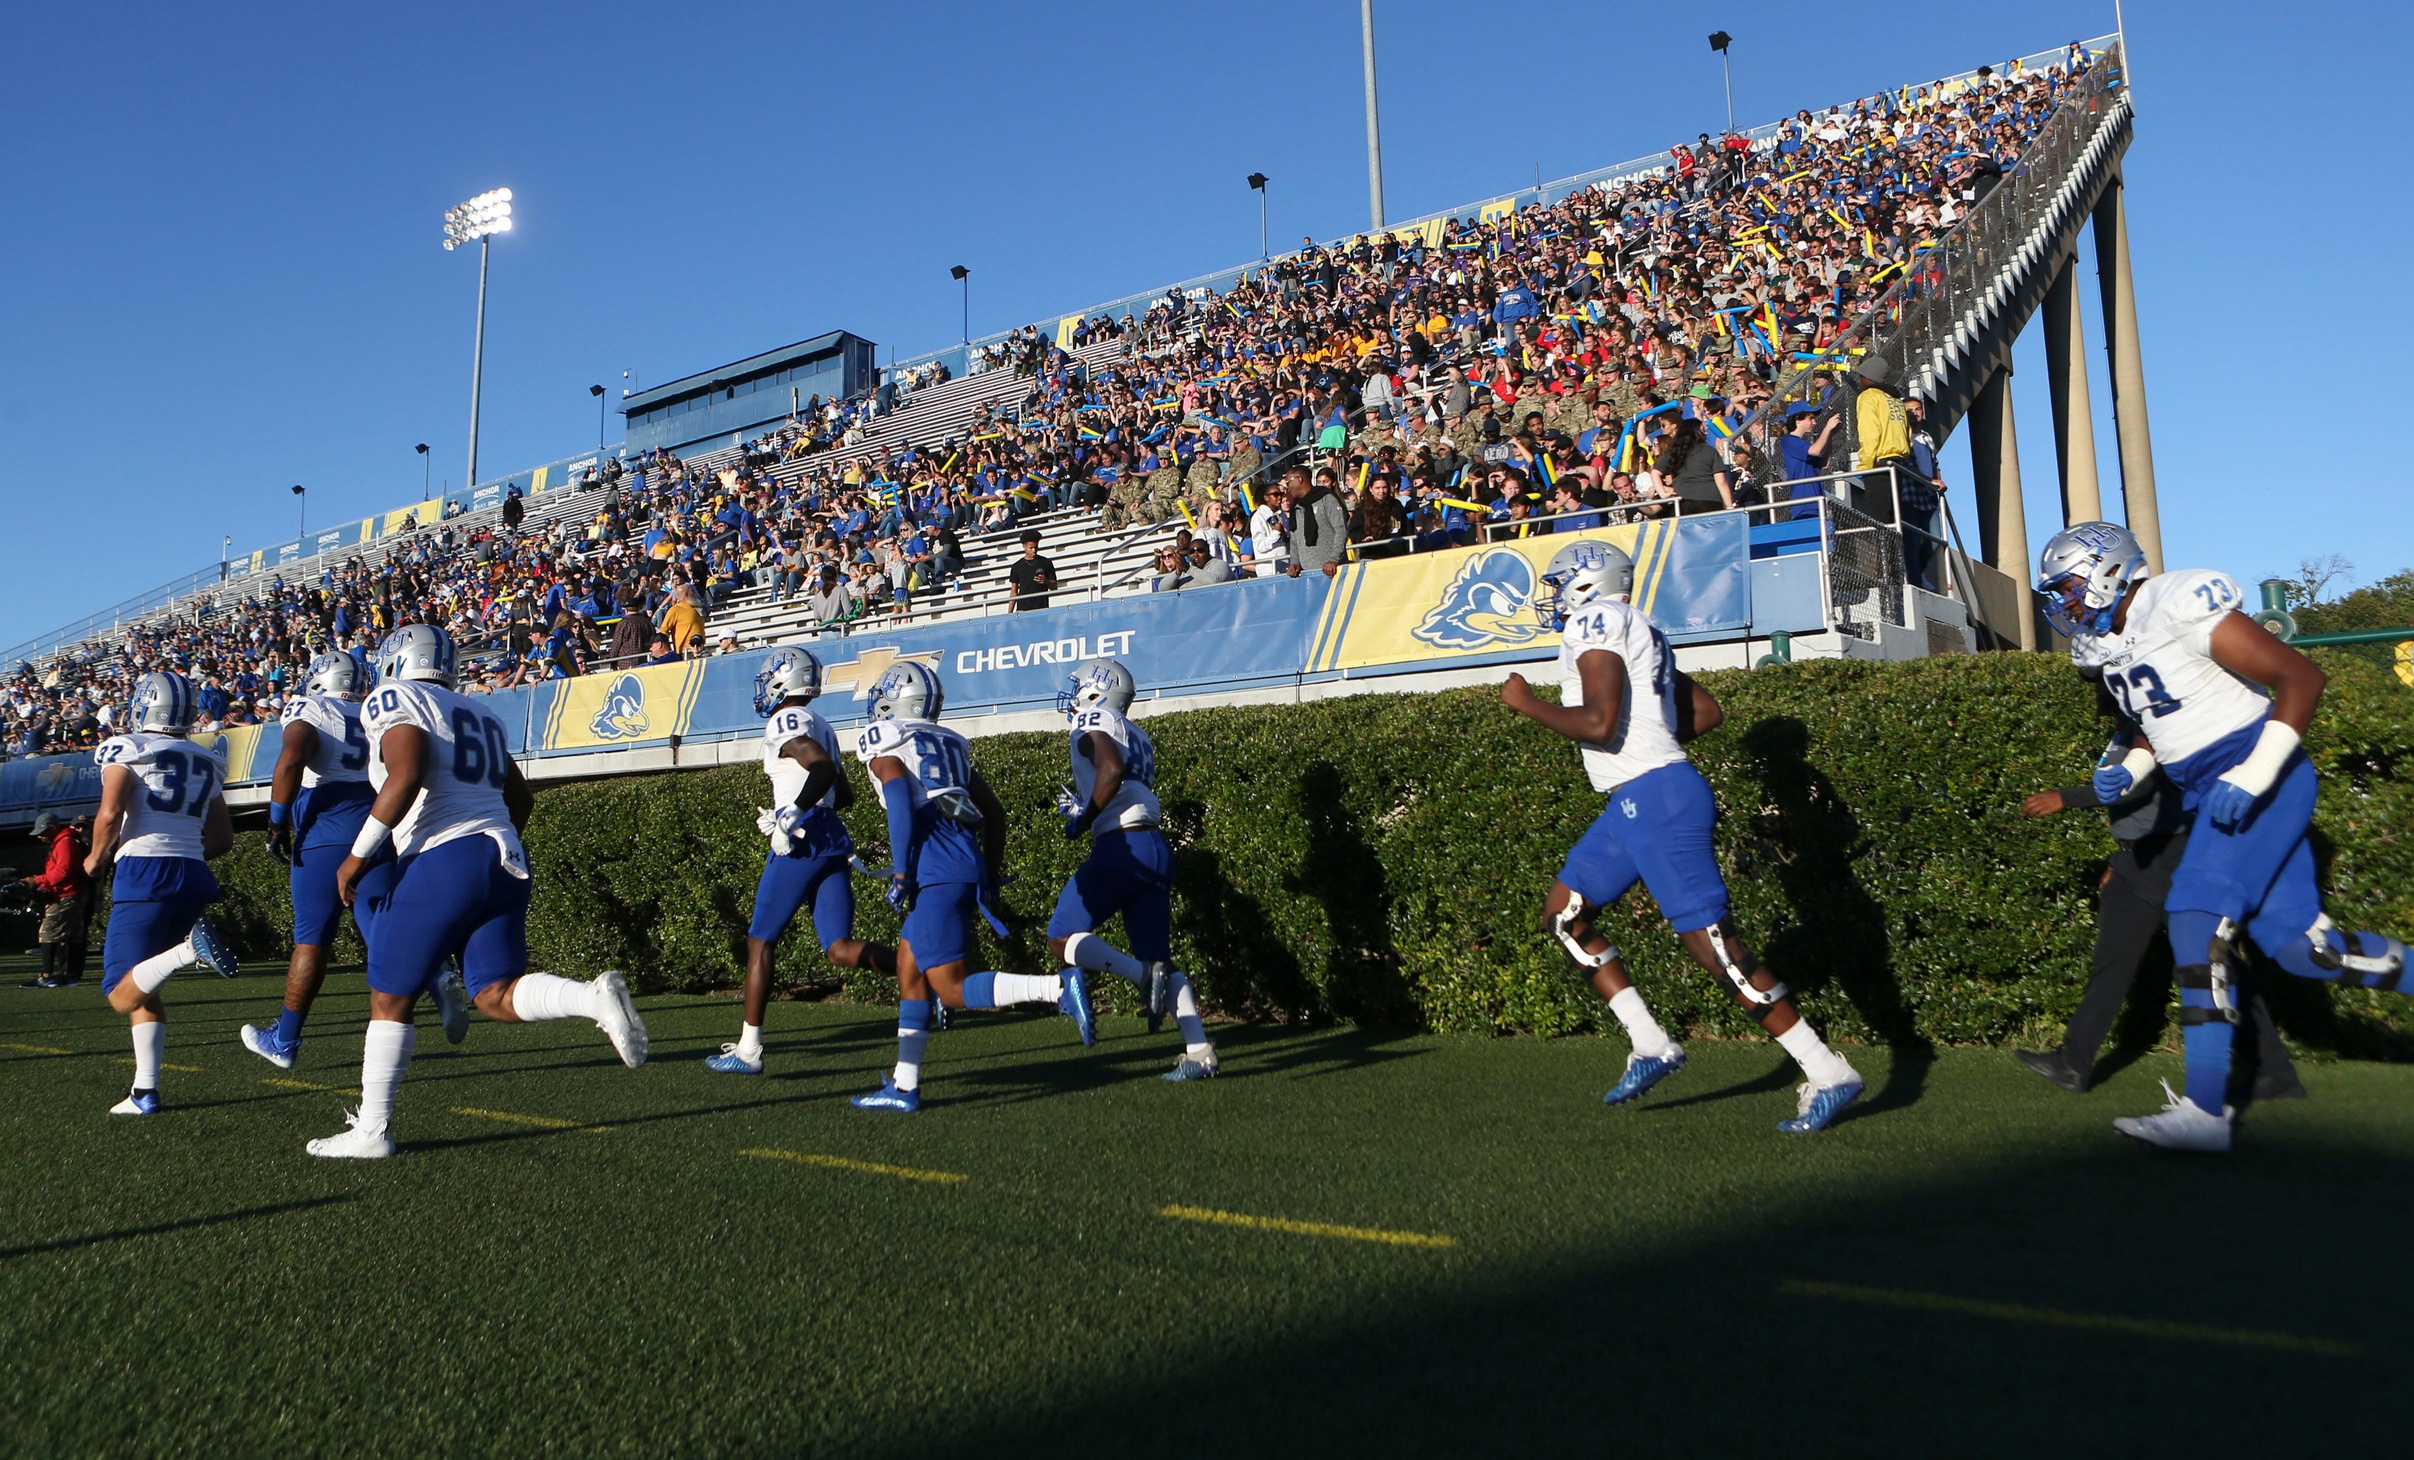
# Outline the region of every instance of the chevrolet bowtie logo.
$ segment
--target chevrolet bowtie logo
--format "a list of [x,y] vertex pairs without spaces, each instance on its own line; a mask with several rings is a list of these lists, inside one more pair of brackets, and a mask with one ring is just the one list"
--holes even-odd
[[851,688],[853,700],[868,699],[870,689],[891,666],[899,662],[918,662],[936,670],[943,656],[941,650],[902,655],[892,646],[866,648],[857,659],[846,664],[829,666],[823,673],[824,693]]

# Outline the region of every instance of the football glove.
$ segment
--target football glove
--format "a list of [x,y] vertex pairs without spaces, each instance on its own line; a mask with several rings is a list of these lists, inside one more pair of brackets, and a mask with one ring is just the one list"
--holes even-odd
[[1056,810],[1061,817],[1070,818],[1079,814],[1084,804],[1070,785],[1059,787],[1055,802]]
[[2202,810],[2213,825],[2222,830],[2234,830],[2248,818],[2260,797],[2225,777],[2208,790],[2202,800]]
[[294,849],[291,825],[280,825],[270,827],[266,843],[268,851],[281,863],[292,865],[294,858]]
[[806,813],[803,808],[790,804],[781,806],[773,816],[773,823],[780,832],[793,839],[798,834],[805,820]]
[[887,904],[901,914],[911,913],[915,902],[915,889],[901,873],[892,877],[886,896]]
[[2109,806],[2117,803],[2128,794],[2135,780],[2125,765],[2115,764],[2098,768],[2093,775],[2092,786],[2100,804]]

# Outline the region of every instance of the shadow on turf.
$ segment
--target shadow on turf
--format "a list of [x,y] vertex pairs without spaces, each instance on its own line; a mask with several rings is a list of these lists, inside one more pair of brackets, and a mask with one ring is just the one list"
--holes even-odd
[[345,1193],[253,1207],[144,1226],[124,1228],[37,1243],[0,1248],[0,1262],[43,1253],[83,1249],[105,1243],[183,1231],[298,1212],[356,1200],[355,1194]]
[[[2393,1230],[2414,1172],[2363,1149],[2248,1145],[2225,1162],[2141,1150],[2106,1134],[2104,1149],[1954,1184],[1889,1187],[1785,1223],[1738,1223],[1687,1245],[1621,1260],[1606,1245],[1570,1245],[1561,1264],[1487,1264],[1479,1240],[1445,1253],[1169,1223],[1158,1253],[1218,1291],[1195,1346],[1098,1353],[1071,1396],[957,1410],[861,1448],[898,1459],[1167,1451],[1208,1455],[1593,1454],[1643,1447],[1706,1455],[2125,1454],[2394,1451],[2403,1423],[2382,1398],[2402,1347],[2394,1317],[2414,1300],[2414,1273],[2399,1264],[2294,1262],[2308,1209],[2337,1231]],[[1230,1312],[1240,1295],[1338,1271],[1356,1286],[1344,1318],[1305,1303]],[[2186,1373],[2232,1372],[2235,1383],[2187,1383]],[[2310,1352],[2290,1340],[2356,1347],[2354,1354]],[[2266,1343],[2206,1337],[2205,1329],[2260,1336]]]

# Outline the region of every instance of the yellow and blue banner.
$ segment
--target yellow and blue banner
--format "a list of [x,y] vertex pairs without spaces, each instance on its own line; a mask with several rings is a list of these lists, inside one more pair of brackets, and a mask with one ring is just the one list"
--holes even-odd
[[1556,648],[1559,635],[1541,622],[1532,605],[1550,557],[1571,542],[1589,538],[1610,542],[1627,552],[1636,566],[1632,601],[1674,639],[1740,631],[1751,623],[1748,530],[1737,514],[1539,535],[1460,550],[1347,565],[1335,578],[1312,633],[1303,671],[1314,674],[1396,665],[1431,668],[1456,660],[1474,661]]
[[707,661],[691,660],[673,664],[600,673],[550,683],[539,748],[543,751],[602,749],[658,741],[686,734]]

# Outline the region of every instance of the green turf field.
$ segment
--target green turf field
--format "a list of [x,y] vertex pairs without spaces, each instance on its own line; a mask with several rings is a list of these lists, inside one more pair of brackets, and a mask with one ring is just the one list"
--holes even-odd
[[174,980],[162,1117],[107,1117],[131,1073],[124,1028],[96,991],[19,992],[16,960],[0,993],[1,1450],[17,1453],[1255,1454],[1415,1453],[2170,1454],[2182,1448],[2393,1451],[2412,1278],[2401,1249],[2414,1178],[2414,1069],[2334,1064],[2307,1069],[2313,1100],[2257,1110],[2228,1159],[2148,1152],[2109,1131],[2110,1117],[2154,1108],[2176,1060],[2148,1055],[2088,1098],[2054,1092],[1995,1052],[1849,1053],[1873,1082],[1858,1115],[1822,1137],[1781,1137],[1791,1069],[1772,1046],[1695,1044],[1692,1066],[1633,1109],[1599,1105],[1624,1043],[1386,1036],[1341,1030],[1224,1029],[1225,1079],[1201,1086],[1158,1082],[1178,1046],[1119,1019],[1089,1053],[1054,1016],[968,1018],[935,1040],[922,1115],[858,1114],[841,1097],[874,1085],[894,1053],[886,1010],[775,1005],[765,1079],[711,1076],[699,1061],[735,1033],[735,1004],[705,997],[646,1000],[654,1062],[629,1073],[588,1025],[477,1026],[456,1051],[425,1016],[389,1162],[314,1161],[303,1140],[338,1130],[365,1010],[356,976],[337,975],[290,1076],[240,1050],[236,1025],[274,1013],[271,978]]

